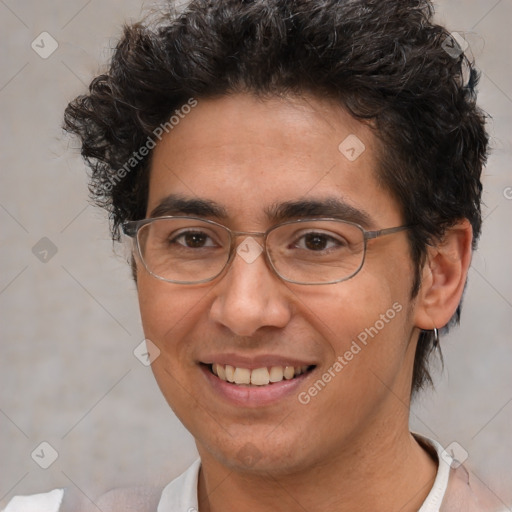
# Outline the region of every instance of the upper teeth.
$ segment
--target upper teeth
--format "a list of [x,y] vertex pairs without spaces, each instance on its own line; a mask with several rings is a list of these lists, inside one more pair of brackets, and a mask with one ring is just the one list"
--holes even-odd
[[251,370],[251,369],[236,367],[214,363],[212,366],[213,373],[223,380],[229,382],[237,384],[255,385],[260,386],[281,381],[285,379],[289,380],[300,374],[305,372],[308,368],[308,366],[295,367],[291,366],[273,366],[269,368],[264,367]]

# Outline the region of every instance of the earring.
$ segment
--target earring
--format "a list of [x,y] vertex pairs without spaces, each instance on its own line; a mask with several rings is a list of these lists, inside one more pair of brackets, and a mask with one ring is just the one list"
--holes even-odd
[[434,338],[433,347],[435,351],[438,348],[439,344],[439,336],[438,329],[435,327],[433,328]]

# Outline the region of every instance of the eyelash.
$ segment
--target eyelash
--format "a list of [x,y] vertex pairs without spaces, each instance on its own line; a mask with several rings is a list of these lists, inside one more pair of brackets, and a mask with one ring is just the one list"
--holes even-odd
[[[347,244],[338,238],[326,233],[322,233],[317,231],[311,231],[309,232],[305,232],[293,237],[292,246],[303,250],[308,250],[304,247],[298,247],[301,242],[305,242],[307,236],[313,237],[316,236],[324,239],[327,244],[335,244],[336,248]],[[174,234],[169,237],[169,244],[178,244],[186,248],[192,248],[186,244],[186,237],[195,235],[204,236],[207,240],[211,240],[216,246],[219,245],[211,235],[203,231],[188,230],[190,231],[183,231],[175,235]],[[335,248],[331,246],[321,250],[326,251]],[[208,247],[212,247],[212,245],[205,245],[200,248]],[[178,240],[182,239],[183,243]],[[314,252],[316,251],[310,250]]]

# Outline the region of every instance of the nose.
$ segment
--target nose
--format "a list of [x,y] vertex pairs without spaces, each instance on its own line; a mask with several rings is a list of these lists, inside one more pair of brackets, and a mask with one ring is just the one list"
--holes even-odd
[[255,240],[249,238],[240,243],[229,268],[213,291],[215,297],[210,310],[210,318],[217,323],[229,329],[234,334],[240,336],[252,336],[262,327],[284,328],[291,319],[291,305],[285,284],[275,275],[267,265],[263,252]]

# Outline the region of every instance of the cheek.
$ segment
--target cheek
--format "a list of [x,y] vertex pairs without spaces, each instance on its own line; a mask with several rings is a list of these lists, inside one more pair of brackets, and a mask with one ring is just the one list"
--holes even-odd
[[157,383],[161,391],[168,403],[175,412],[182,411],[179,415],[183,422],[188,426],[188,419],[193,413],[190,397],[193,392],[194,382],[190,377],[195,365],[191,352],[190,333],[194,332],[194,326],[199,323],[201,300],[207,295],[207,291],[203,289],[185,289],[168,283],[162,282],[148,275],[139,275],[138,284],[139,305],[145,338],[149,340],[157,346],[160,352],[158,356],[153,362],[151,367]]
[[182,358],[183,352],[187,345],[183,339],[183,334],[191,331],[201,313],[201,303],[207,294],[207,290],[195,288],[185,288],[164,282],[147,275],[140,273],[138,281],[138,294],[140,311],[145,337],[154,342],[159,348],[161,352],[174,354],[174,361]]
[[180,305],[165,292],[160,284],[156,280],[149,276],[142,276],[139,272],[138,285],[138,295],[140,312],[145,336],[156,343],[162,339],[163,333],[173,325],[179,313],[176,309]]
[[410,317],[409,312],[409,282],[403,279],[393,279],[380,273],[363,270],[351,280],[333,286],[331,293],[305,296],[302,314],[308,315],[307,321],[320,333],[329,353],[328,366],[338,362],[336,375],[343,375],[331,389],[338,388],[337,396],[345,396],[347,401],[361,404],[372,395],[370,381],[374,381],[379,387],[378,378],[389,383],[406,368],[404,361],[407,356]]
[[340,348],[345,344],[347,339],[355,339],[358,335],[377,323],[378,330],[384,330],[381,324],[383,320],[386,326],[391,324],[391,321],[403,317],[397,314],[397,310],[403,310],[407,297],[405,287],[399,286],[385,282],[381,279],[376,279],[361,272],[352,280],[335,285],[331,293],[314,296],[304,296],[304,302],[312,311],[311,321],[327,338],[340,341],[332,343]]

